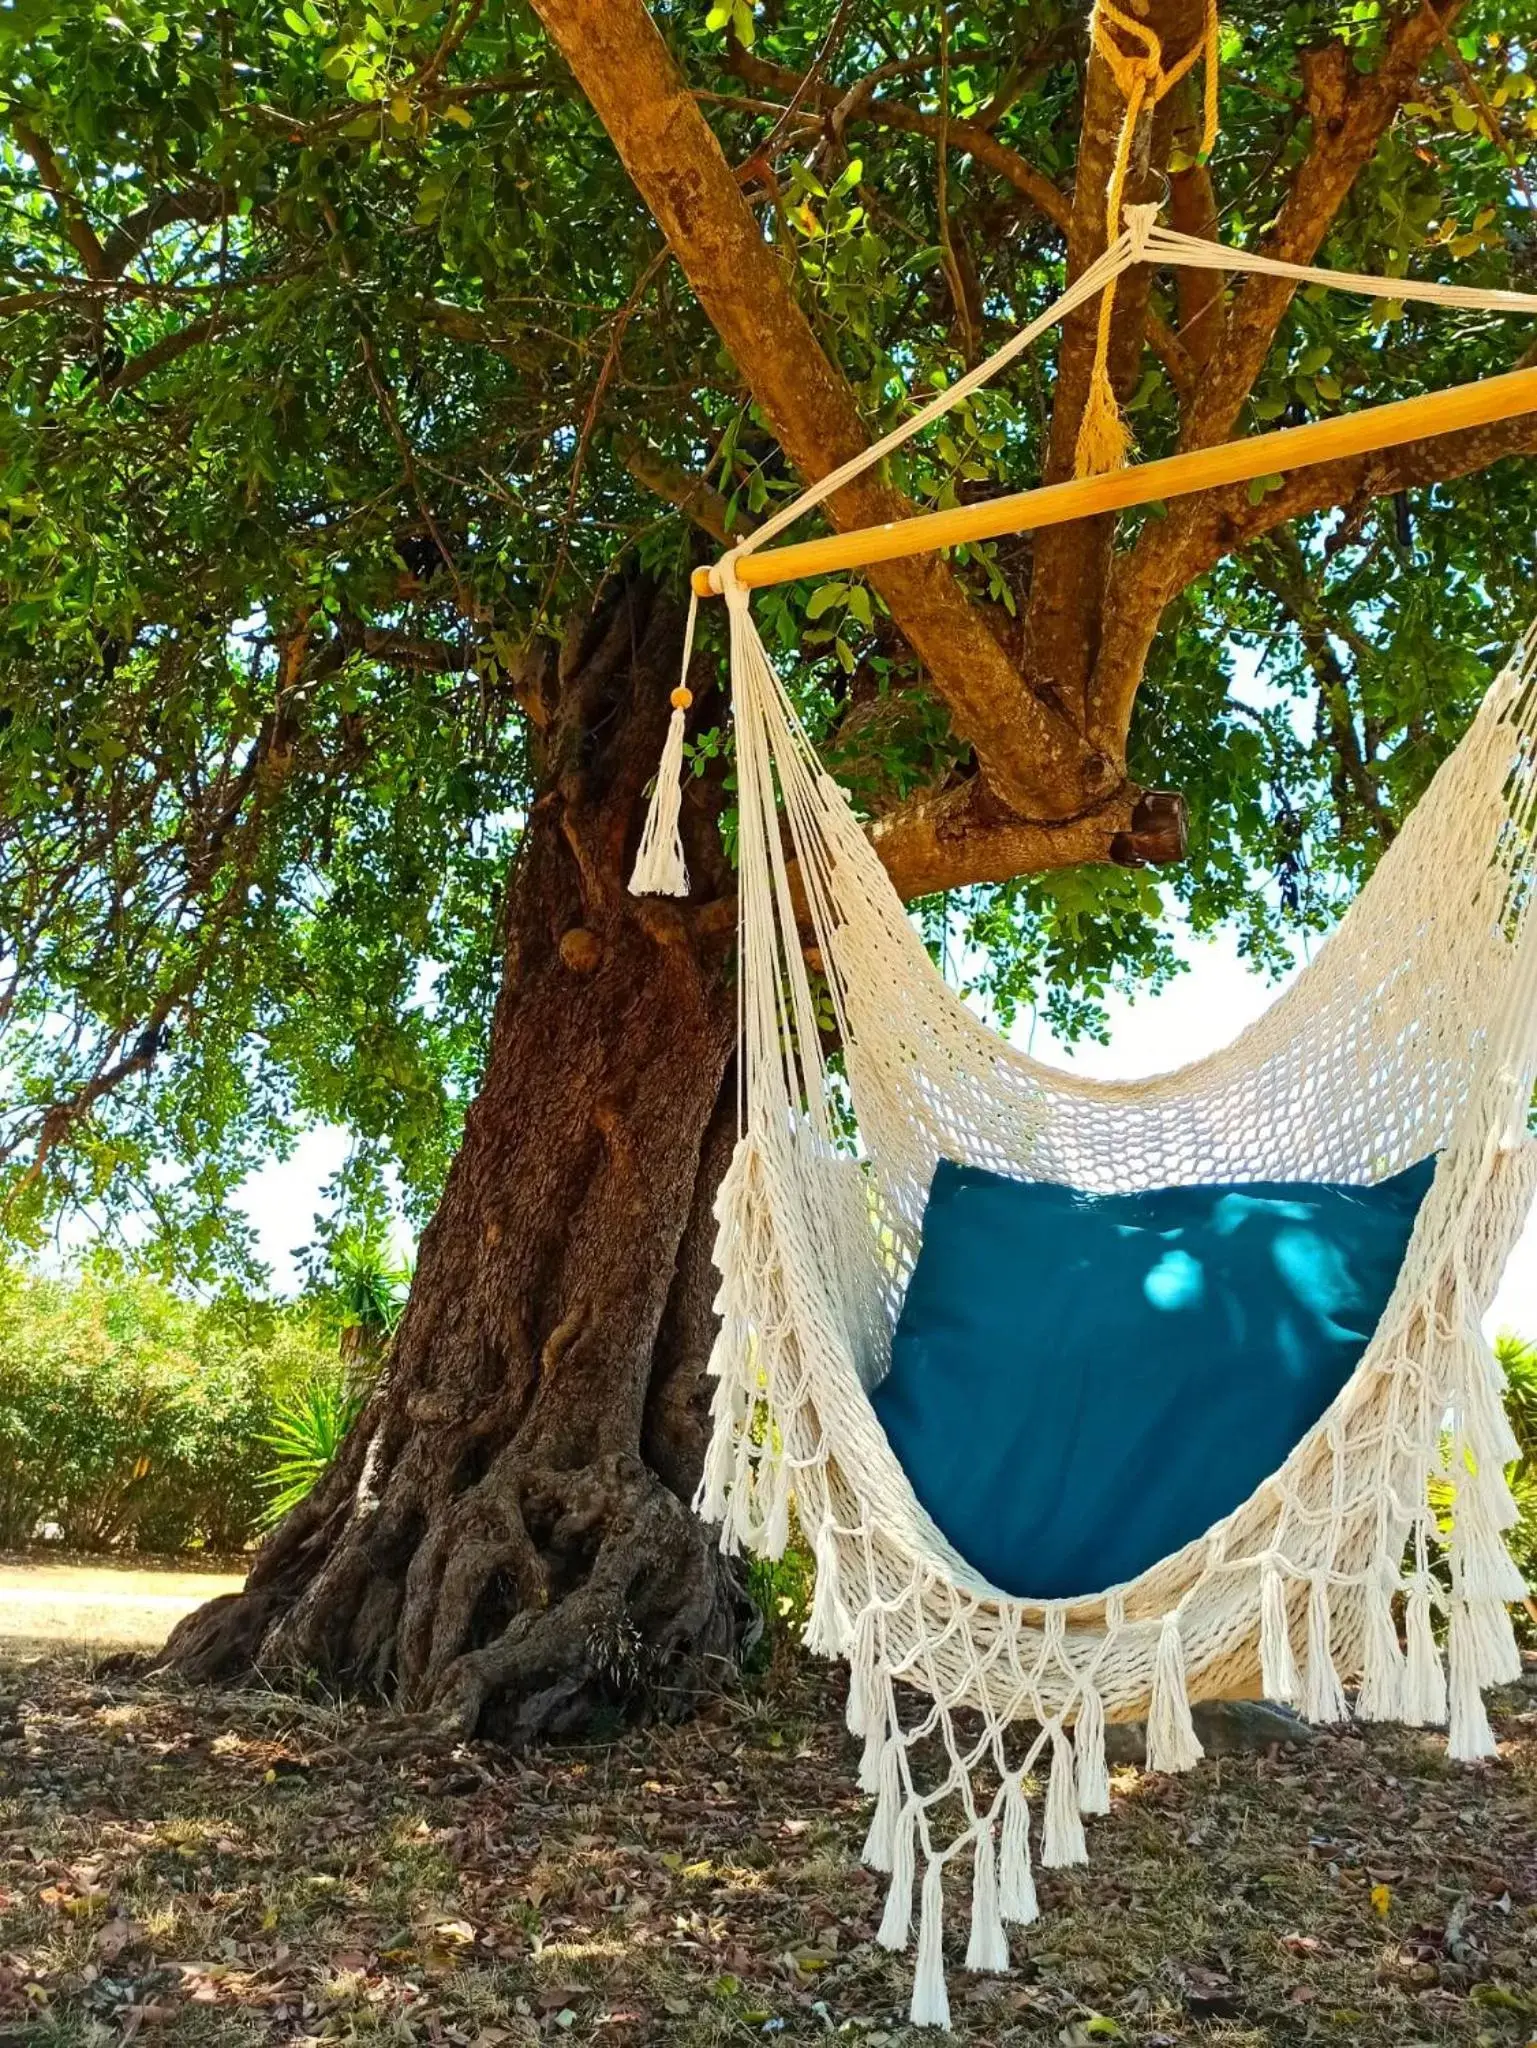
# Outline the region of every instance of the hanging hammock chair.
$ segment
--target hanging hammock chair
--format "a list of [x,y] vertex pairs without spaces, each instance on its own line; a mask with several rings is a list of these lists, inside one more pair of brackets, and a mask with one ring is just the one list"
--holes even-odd
[[[1356,1715],[1448,1726],[1450,1754],[1468,1760],[1494,1752],[1480,1688],[1520,1675],[1507,1605],[1525,1592],[1501,1535],[1516,1513],[1502,1470],[1516,1452],[1481,1321],[1537,1189],[1537,1149],[1526,1138],[1537,1058],[1537,635],[1521,646],[1334,933],[1261,1020],[1216,1055],[1148,1081],[1097,1083],[1036,1062],[988,1030],[938,974],[847,798],[820,764],[751,621],[746,555],[964,395],[1051,323],[1139,259],[1264,269],[1264,259],[1155,230],[1150,209],[1130,209],[1128,230],[1043,319],[876,447],[815,487],[709,573],[729,610],[740,834],[741,1137],[718,1199],[720,1291],[713,1437],[697,1504],[730,1551],[782,1552],[793,1506],[817,1562],[808,1644],[850,1663],[848,1726],[864,1740],[860,1785],[876,1799],[864,1859],[891,1878],[879,1940],[904,1949],[918,1926],[913,2021],[949,2025],[940,1934],[945,1877],[970,1877],[970,1968],[1007,1968],[1005,1924],[1036,1917],[1032,1866],[1086,1861],[1082,1817],[1107,1810],[1106,1719],[1146,1718],[1149,1767],[1183,1771],[1201,1758],[1189,1702],[1259,1690],[1319,1723]],[[1045,1586],[1023,1558],[1007,1591],[958,1549],[925,1506],[876,1414],[937,1174],[1112,1203],[1163,1191],[1409,1188],[1402,1259],[1347,1378],[1269,1473],[1209,1525],[1120,1583]],[[683,689],[633,887],[685,889],[676,829]],[[1537,312],[1537,300],[1279,266],[1288,275],[1369,293]],[[805,961],[814,941],[860,1138],[857,1153],[839,1140],[822,1049],[825,1008]],[[1431,1507],[1432,1482],[1452,1497],[1449,1535]],[[1028,1278],[1033,1245],[1023,1238],[1014,1256]],[[1142,1483],[1160,1483],[1156,1443]],[[1445,1666],[1432,1619],[1445,1615]]]

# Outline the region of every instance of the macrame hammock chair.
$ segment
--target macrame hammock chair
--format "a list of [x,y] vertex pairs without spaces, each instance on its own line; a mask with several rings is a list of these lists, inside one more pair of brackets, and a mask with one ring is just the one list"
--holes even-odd
[[[1108,1810],[1105,1721],[1146,1718],[1149,1768],[1185,1771],[1201,1758],[1190,1702],[1260,1689],[1319,1723],[1357,1716],[1448,1726],[1451,1756],[1475,1760],[1495,1750],[1480,1690],[1521,1672],[1507,1606],[1526,1591],[1501,1534],[1517,1517],[1503,1468],[1517,1454],[1481,1321],[1537,1190],[1537,1148],[1526,1137],[1537,1058],[1537,633],[1522,644],[1332,936],[1263,1017],[1222,1052],[1148,1081],[1100,1083],[1050,1068],[1000,1040],[939,975],[845,795],[820,764],[752,622],[749,590],[817,552],[849,562],[900,551],[901,527],[818,542],[753,559],[788,524],[972,392],[1047,329],[1139,261],[1258,271],[1375,296],[1537,314],[1537,298],[1326,272],[1186,238],[1155,226],[1153,208],[1127,208],[1127,228],[1044,315],[893,433],[797,499],[704,575],[727,604],[739,799],[741,1135],[717,1201],[720,1290],[712,1441],[696,1505],[729,1551],[783,1552],[793,1509],[817,1562],[807,1645],[849,1663],[848,1727],[864,1741],[858,1782],[875,1800],[863,1859],[891,1877],[878,1939],[901,1950],[917,1935],[912,2020],[950,2025],[941,1947],[944,1883],[970,1880],[970,1969],[1007,1969],[1005,1925],[1037,1916],[1032,1868],[1085,1862],[1083,1817]],[[1390,1299],[1353,1373],[1275,1473],[1203,1534],[1128,1582],[1035,1600],[1002,1592],[958,1553],[920,1503],[871,1406],[921,1241],[927,1192],[941,1160],[1099,1194],[1263,1179],[1377,1183],[1434,1154],[1437,1162]],[[688,887],[676,827],[693,610],[684,673],[632,889],[681,895]],[[814,942],[860,1136],[857,1154],[837,1134],[807,945]],[[1431,1485],[1452,1501],[1449,1534],[1437,1523]]]

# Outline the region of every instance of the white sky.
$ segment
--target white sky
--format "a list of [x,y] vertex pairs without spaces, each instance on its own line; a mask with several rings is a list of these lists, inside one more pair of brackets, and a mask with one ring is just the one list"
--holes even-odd
[[[1159,995],[1108,999],[1112,1041],[1108,1046],[1086,1045],[1063,1050],[1040,1028],[1031,1047],[1035,1055],[1100,1078],[1134,1078],[1173,1068],[1220,1048],[1274,1001],[1276,987],[1251,972],[1239,958],[1233,938],[1225,935],[1208,942],[1186,942],[1183,948],[1191,966]],[[297,1284],[292,1250],[311,1238],[321,1187],[343,1161],[346,1140],[340,1131],[319,1129],[304,1137],[290,1160],[270,1164],[246,1182],[242,1203],[258,1232],[260,1256],[271,1266],[276,1287],[287,1292]],[[1535,1215],[1510,1263],[1488,1324],[1491,1334],[1506,1329],[1537,1337],[1537,1219]]]

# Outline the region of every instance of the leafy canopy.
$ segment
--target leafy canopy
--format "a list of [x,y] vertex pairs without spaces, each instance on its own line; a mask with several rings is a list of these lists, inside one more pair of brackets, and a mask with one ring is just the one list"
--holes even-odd
[[[585,103],[525,9],[417,0],[17,0],[0,13],[0,246],[5,404],[0,414],[0,1199],[9,1236],[33,1242],[62,1211],[150,1215],[164,1257],[203,1274],[250,1257],[227,1200],[247,1169],[317,1117],[346,1125],[356,1143],[336,1204],[368,1222],[391,1164],[418,1219],[435,1201],[485,1049],[503,883],[539,765],[519,681],[528,637],[561,629],[620,555],[679,578],[702,543],[673,500],[704,483],[714,520],[750,520],[795,484]],[[1189,866],[1168,878],[1086,871],[963,893],[935,912],[1001,1014],[1038,1000],[1060,1030],[1097,1030],[1105,988],[1168,975],[1171,900],[1201,929],[1234,922],[1261,964],[1330,920],[1460,730],[1524,608],[1533,576],[1533,478],[1513,462],[1454,486],[1312,522],[1213,571],[1166,619],[1138,707],[1133,772],[1188,793],[1195,829]],[[1061,232],[971,155],[872,117],[872,96],[841,126],[813,107],[782,129],[754,204],[875,428],[1038,310],[1062,284]],[[655,12],[733,163],[760,152],[790,95],[744,79],[737,49],[803,74],[840,17],[824,78],[842,88],[880,69],[879,96],[977,123],[1064,190],[1072,178],[1083,56],[1079,9],[959,0],[941,36],[931,7],[685,2]],[[1537,130],[1537,87],[1509,6],[1474,5],[1340,214],[1322,261],[1495,284],[1537,284],[1519,158]],[[841,773],[872,808],[946,775],[955,753],[943,716],[870,592],[857,580],[766,595],[760,610]],[[1386,27],[1379,0],[1240,1],[1226,14],[1221,143],[1212,169],[1228,238],[1262,233],[1308,138],[1297,52],[1333,36],[1370,68]],[[1260,422],[1426,389],[1510,364],[1521,343],[1506,324],[1301,295],[1249,405]],[[922,503],[1024,483],[1037,476],[1052,384],[1047,348],[901,458],[898,480]],[[976,593],[1015,613],[1028,553],[1002,543],[962,561]],[[1151,354],[1131,414],[1146,453],[1172,439],[1176,394]],[[701,738],[695,766],[718,773],[729,736]]]

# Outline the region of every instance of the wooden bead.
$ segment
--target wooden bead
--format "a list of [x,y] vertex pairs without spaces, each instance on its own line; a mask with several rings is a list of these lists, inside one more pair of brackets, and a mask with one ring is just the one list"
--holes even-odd
[[691,706],[693,700],[692,693],[687,687],[680,685],[672,691],[670,701],[674,709],[685,709]]

